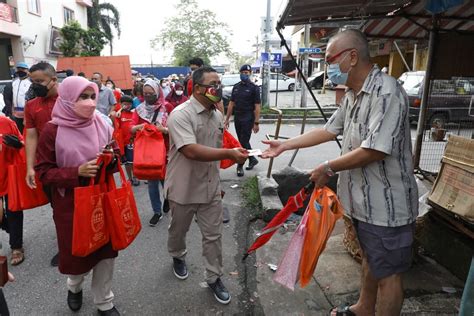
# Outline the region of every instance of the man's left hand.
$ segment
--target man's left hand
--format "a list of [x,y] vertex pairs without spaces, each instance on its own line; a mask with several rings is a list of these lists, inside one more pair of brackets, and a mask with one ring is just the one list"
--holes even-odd
[[325,186],[328,182],[330,178],[326,173],[326,169],[325,169],[324,165],[321,164],[315,168],[311,173],[310,178],[311,181],[315,183],[315,187],[317,188],[321,188]]
[[254,124],[253,129],[253,131],[254,133],[258,133],[259,131],[259,124]]

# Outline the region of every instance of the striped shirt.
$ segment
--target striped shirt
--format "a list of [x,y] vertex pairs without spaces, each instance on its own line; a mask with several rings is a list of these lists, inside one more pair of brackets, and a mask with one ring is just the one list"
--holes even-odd
[[410,128],[408,114],[408,99],[406,93],[394,78],[380,71],[375,65],[366,79],[360,92],[355,96],[353,91],[348,89],[342,101],[340,108],[334,113],[325,126],[325,130],[338,135],[343,134],[342,155],[360,147],[379,151],[388,154],[383,160],[369,164],[364,167],[340,172],[338,187],[338,194],[345,210],[351,217],[370,224],[389,227],[395,227],[409,224],[415,221],[418,214],[418,189],[413,173],[412,150]]

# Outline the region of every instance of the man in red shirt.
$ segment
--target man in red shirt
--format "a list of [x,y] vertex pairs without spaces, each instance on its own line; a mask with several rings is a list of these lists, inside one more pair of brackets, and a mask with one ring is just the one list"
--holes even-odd
[[[36,152],[39,137],[44,127],[51,119],[51,114],[58,95],[58,81],[55,68],[50,64],[46,62],[41,62],[34,65],[30,68],[30,78],[32,82],[32,87],[37,97],[27,102],[25,109],[25,120],[26,138],[25,143],[27,166],[27,172],[26,179],[27,185],[31,188],[36,188],[35,173],[34,168]],[[57,266],[57,255],[50,261],[53,266]]]

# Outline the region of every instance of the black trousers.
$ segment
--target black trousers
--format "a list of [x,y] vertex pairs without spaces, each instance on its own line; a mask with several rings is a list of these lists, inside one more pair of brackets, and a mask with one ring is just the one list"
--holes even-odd
[[0,316],[8,316],[10,315],[7,303],[4,295],[3,290],[4,289],[0,288]]
[[19,249],[23,247],[23,226],[24,218],[23,211],[19,211],[13,212],[8,209],[8,196],[4,196],[5,208],[6,218],[3,219],[7,221],[6,225],[9,235],[9,242],[11,249]]
[[21,134],[23,134],[24,126],[24,119],[22,118],[18,118],[12,115],[12,119],[16,124]]
[[[254,119],[253,115],[251,116],[247,116],[239,117],[237,114],[234,118],[234,122],[236,131],[238,138],[239,141],[243,148],[248,149],[252,149],[250,144],[250,140],[254,123]],[[251,160],[255,160],[257,159],[253,156],[248,159]],[[241,166],[243,165],[238,165]]]

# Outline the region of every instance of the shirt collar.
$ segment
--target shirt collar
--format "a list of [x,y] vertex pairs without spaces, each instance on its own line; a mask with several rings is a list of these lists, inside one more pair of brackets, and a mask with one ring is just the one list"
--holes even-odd
[[197,113],[198,114],[199,114],[203,112],[207,111],[207,109],[193,96],[191,96],[190,100],[190,104],[193,106]]
[[[380,71],[379,67],[375,64],[373,67],[366,78],[362,87],[358,94],[358,95],[363,92],[369,94],[371,93],[373,85],[374,85],[376,76]],[[352,88],[346,87],[345,92],[353,92]]]

